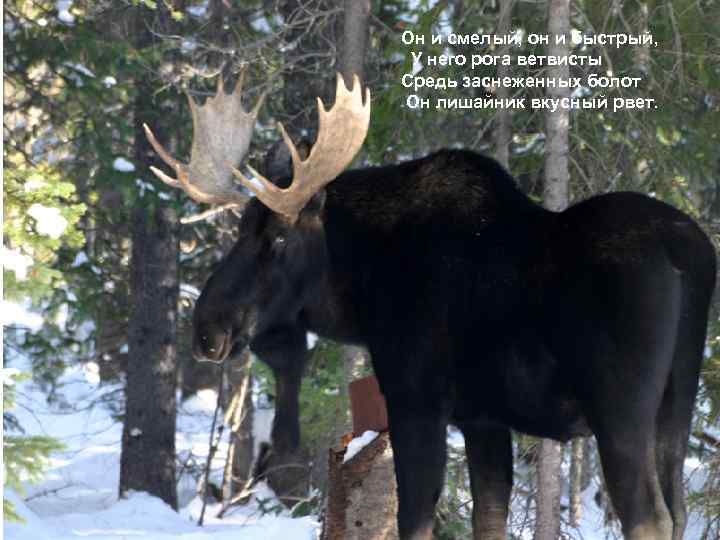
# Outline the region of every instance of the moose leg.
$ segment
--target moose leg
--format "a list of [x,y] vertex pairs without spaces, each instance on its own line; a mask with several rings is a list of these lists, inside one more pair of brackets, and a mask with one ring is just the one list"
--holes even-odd
[[388,396],[388,407],[390,431],[398,490],[398,526],[400,540],[432,540],[434,510],[441,493],[444,480],[446,457],[446,439],[447,417],[435,411],[428,410],[427,406],[421,408],[409,407],[404,403],[393,407],[392,396]]
[[302,376],[308,356],[306,341],[306,331],[302,328],[294,326],[282,326],[263,333],[254,338],[250,346],[251,350],[266,364],[272,369],[276,385],[276,391],[275,416],[273,421],[272,436],[273,447],[276,452],[285,453],[295,452],[299,447],[300,442],[299,407],[299,396]]
[[702,362],[706,333],[707,317],[702,298],[686,301],[685,315],[680,319],[673,365],[663,397],[657,421],[656,463],[659,477],[665,500],[673,520],[673,540],[682,540],[687,518],[684,498],[683,467],[688,445],[694,402],[698,387],[699,374]]
[[656,464],[663,495],[673,521],[673,540],[681,540],[686,526],[687,516],[684,500],[683,471],[684,460],[687,448],[692,409],[690,409],[690,414],[684,415],[678,410],[681,404],[674,402],[673,390],[668,389],[658,418],[656,452]]
[[473,536],[475,540],[505,540],[506,536],[507,519],[513,478],[513,462],[511,434],[507,427],[474,423],[465,423],[459,426],[464,434],[473,502]]
[[625,538],[632,540],[671,540],[673,527],[672,519],[665,503],[657,472],[654,443],[654,426],[638,424],[635,431],[616,430],[606,433],[598,434],[598,445],[603,471],[613,506],[620,519]]
[[271,367],[275,378],[276,400],[271,436],[272,446],[266,450],[262,461],[256,465],[256,472],[265,477],[282,502],[289,507],[297,503],[297,498],[305,493],[308,480],[307,462],[300,449],[299,397],[302,373],[307,360],[305,331],[301,328],[293,327],[281,327],[257,336],[251,344],[251,349],[260,359]]

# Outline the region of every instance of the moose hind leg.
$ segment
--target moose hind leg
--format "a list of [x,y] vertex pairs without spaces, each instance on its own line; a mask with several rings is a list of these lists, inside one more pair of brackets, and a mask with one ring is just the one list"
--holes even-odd
[[707,318],[704,302],[697,300],[683,310],[684,315],[680,320],[676,348],[673,360],[673,365],[663,397],[661,408],[657,419],[656,458],[658,474],[665,501],[673,520],[673,540],[682,540],[687,518],[683,480],[683,469],[691,426],[693,408],[698,385],[706,334]]
[[460,425],[465,441],[473,503],[473,537],[477,540],[505,540],[509,507],[513,478],[513,460],[511,434],[508,428],[500,426],[491,426],[472,422]]
[[668,388],[657,423],[656,458],[657,471],[665,502],[669,510],[673,523],[673,540],[681,540],[686,525],[687,515],[684,501],[683,468],[687,446],[691,416],[688,414],[686,422],[681,416],[680,411],[674,410],[680,407],[673,398],[674,391]]
[[414,410],[403,407],[397,408],[388,403],[390,431],[398,490],[398,527],[400,540],[431,540],[434,520],[434,510],[443,488],[446,458],[447,419],[436,412]]
[[598,437],[598,446],[604,475],[613,506],[621,521],[624,537],[630,540],[671,540],[673,528],[672,520],[663,496],[655,464],[654,436],[648,437],[646,433],[615,433],[607,437]]

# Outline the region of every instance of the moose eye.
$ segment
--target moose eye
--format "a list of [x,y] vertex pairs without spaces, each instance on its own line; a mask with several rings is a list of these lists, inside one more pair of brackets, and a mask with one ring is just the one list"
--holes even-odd
[[279,235],[275,237],[274,242],[275,245],[281,245],[285,243],[286,239],[284,236],[280,235]]

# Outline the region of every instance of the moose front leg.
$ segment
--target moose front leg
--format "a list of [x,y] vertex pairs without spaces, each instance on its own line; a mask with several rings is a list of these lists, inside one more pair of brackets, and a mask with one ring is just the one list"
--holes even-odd
[[473,538],[477,540],[505,540],[506,536],[507,521],[513,478],[513,460],[511,434],[509,429],[502,426],[490,425],[483,422],[467,422],[459,426],[464,435],[473,502]]
[[253,340],[250,346],[253,352],[272,369],[275,380],[275,415],[272,428],[271,437],[274,452],[287,453],[296,451],[300,444],[299,399],[301,379],[308,356],[306,336],[305,330],[294,326],[283,326],[262,333]]
[[446,457],[446,439],[447,417],[437,410],[428,410],[427,406],[416,408],[402,402],[404,397],[399,397],[400,404],[393,404],[392,396],[387,396],[390,429],[398,491],[398,527],[400,540],[431,540],[432,536],[435,506],[440,496],[444,480]]
[[304,495],[308,478],[307,469],[307,462],[301,454],[300,441],[299,395],[301,386],[301,379],[308,356],[305,330],[294,327],[282,327],[262,334],[255,338],[251,344],[251,349],[262,361],[270,366],[274,374],[276,391],[275,410],[271,434],[272,446],[265,451],[265,458],[258,468],[261,475],[267,478],[269,484],[284,503],[289,506],[297,503],[297,497]]

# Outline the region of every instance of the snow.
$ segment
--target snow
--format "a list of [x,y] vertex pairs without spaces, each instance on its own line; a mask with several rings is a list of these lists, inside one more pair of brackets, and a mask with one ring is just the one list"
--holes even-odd
[[40,175],[35,175],[30,178],[24,183],[23,188],[25,192],[29,192],[37,190],[47,185],[45,181]]
[[413,58],[412,75],[416,75],[421,72],[424,68],[424,64],[417,58]]
[[81,64],[72,63],[68,62],[64,62],[63,66],[70,68],[71,70],[67,75],[68,79],[72,80],[78,87],[84,86],[84,80],[80,75],[87,77],[94,78],[95,74],[85,66]]
[[363,433],[362,435],[351,440],[347,447],[343,462],[348,462],[359,453],[362,449],[373,441],[379,434],[378,432],[369,430]]
[[197,42],[193,39],[183,39],[181,44],[181,48],[182,52],[187,53],[188,53],[192,52],[196,50],[198,46]]
[[155,192],[155,187],[151,183],[147,182],[140,178],[136,178],[134,183],[138,186],[140,193],[140,197],[144,197],[146,191],[150,191]]
[[9,326],[13,325],[25,327],[32,331],[38,331],[42,326],[44,321],[40,315],[31,311],[29,306],[10,301],[3,300],[1,305],[2,307],[0,317],[3,326]]
[[447,435],[447,443],[449,447],[457,449],[464,449],[465,443],[464,436],[460,430],[453,426],[448,426]]
[[265,16],[259,17],[255,19],[250,21],[250,25],[257,31],[267,33],[271,33],[273,24],[276,28],[283,26],[283,18],[278,14],[276,14],[271,17]]
[[208,3],[207,1],[200,4],[200,5],[186,7],[186,11],[191,15],[200,18],[204,18],[208,12]]
[[54,323],[61,329],[65,331],[67,322],[69,315],[69,307],[67,303],[62,303],[58,308],[57,313],[54,319]]
[[195,299],[199,298],[201,291],[195,286],[191,284],[185,283],[181,283],[179,287],[181,297]]
[[89,262],[87,255],[84,251],[79,251],[76,256],[71,266],[74,267],[78,267],[85,263]]
[[[287,512],[276,515],[262,514],[258,501],[275,497],[264,483],[257,486],[254,499],[247,505],[233,509],[220,520],[216,517],[220,507],[217,503],[208,504],[203,528],[196,525],[203,503],[197,495],[197,477],[183,465],[190,463],[204,464],[207,457],[210,425],[217,401],[216,390],[202,390],[178,406],[176,445],[179,463],[178,478],[179,513],[174,511],[159,499],[145,493],[131,492],[124,500],[117,497],[123,425],[103,403],[118,402],[124,392],[121,384],[100,384],[98,363],[88,362],[68,367],[58,382],[61,399],[49,405],[43,392],[32,380],[16,383],[18,406],[12,411],[29,435],[50,435],[62,441],[67,449],[52,455],[47,473],[39,485],[26,485],[22,496],[11,491],[5,492],[26,524],[4,522],[4,538],[11,540],[114,540],[142,537],[154,540],[311,540],[317,537],[319,524],[314,517],[290,518]],[[604,511],[594,500],[600,485],[597,476],[582,494],[583,510],[580,527],[568,531],[571,537],[586,540],[602,540],[620,533],[606,525]],[[255,408],[253,431],[256,446],[268,440],[273,413],[258,391],[253,391]],[[695,457],[685,461],[685,475],[690,493],[703,491],[707,479],[707,465]],[[42,319],[32,314],[23,305],[4,302],[2,317],[16,323],[36,317],[36,323],[42,324]],[[367,431],[350,442],[343,461],[348,461],[378,436],[377,432]],[[6,354],[7,367],[2,372],[3,378],[18,372],[30,372],[30,359]],[[228,443],[226,437],[221,441],[211,469],[210,481],[219,484]],[[697,540],[706,524],[701,515],[691,511],[685,539]],[[465,444],[460,430],[452,428],[448,430],[448,445],[458,450]],[[525,497],[515,498],[512,510],[514,516],[526,515]],[[519,459],[516,463],[516,479],[525,476],[528,468]],[[519,538],[531,538],[531,527],[523,526]],[[132,428],[131,435],[140,435],[138,428]]]
[[33,265],[33,260],[30,256],[23,254],[20,250],[14,249],[9,249],[3,245],[2,250],[2,263],[4,269],[14,272],[18,281],[23,281],[27,278],[28,268]]
[[38,203],[31,205],[27,212],[36,222],[35,228],[38,233],[52,238],[57,239],[63,234],[68,225],[67,221],[61,214],[59,208],[47,207]]
[[201,504],[196,498],[190,506],[177,513],[159,499],[144,493],[132,492],[127,499],[119,500],[104,509],[90,513],[76,506],[74,511],[56,515],[50,520],[45,520],[27,505],[23,504],[15,494],[10,495],[21,515],[28,522],[24,525],[4,523],[5,539],[40,540],[66,540],[82,538],[90,540],[117,540],[123,538],[145,537],[156,540],[261,540],[314,539],[317,524],[309,518],[296,519],[270,516],[254,516],[236,512],[221,520],[211,517],[219,510],[215,505],[209,505],[206,514],[208,518],[204,527],[199,527],[196,523]]
[[75,17],[70,12],[71,7],[72,9],[73,0],[59,0],[55,3],[58,10],[58,19],[63,22],[70,25],[75,22]]
[[264,192],[265,191],[265,187],[255,176],[251,175],[250,176],[246,176],[246,177],[253,186],[255,188],[260,192]]
[[67,66],[80,73],[88,77],[93,78],[96,76],[90,69],[85,66],[81,64],[75,63],[65,62],[63,65]]
[[125,158],[123,157],[117,157],[113,162],[113,169],[120,172],[131,172],[135,171],[135,165]]
[[[175,512],[161,500],[146,493],[132,492],[122,499],[118,497],[122,424],[103,403],[117,402],[122,393],[122,385],[100,384],[98,364],[92,362],[67,368],[58,383],[62,399],[49,405],[42,390],[32,381],[17,383],[17,406],[13,411],[28,435],[49,435],[57,438],[67,447],[62,452],[54,453],[44,479],[37,485],[25,484],[23,496],[8,489],[5,494],[25,523],[4,522],[4,538],[8,540],[113,540],[140,537],[158,540],[261,540],[316,539],[320,524],[313,517],[291,518],[285,510],[279,515],[262,514],[258,500],[273,498],[275,494],[262,483],[257,487],[256,498],[246,505],[230,510],[221,520],[215,517],[220,509],[218,504],[208,504],[203,528],[196,525],[203,503],[196,493],[198,479],[181,466],[178,472],[179,512]],[[178,405],[176,445],[179,462],[204,464],[207,459],[209,432],[217,397],[214,391],[206,390]],[[219,483],[228,446],[226,437],[221,442],[211,469],[211,481]],[[260,409],[256,417],[263,425],[256,428],[267,436],[273,412]],[[29,372],[31,360],[13,355],[11,371]]]

